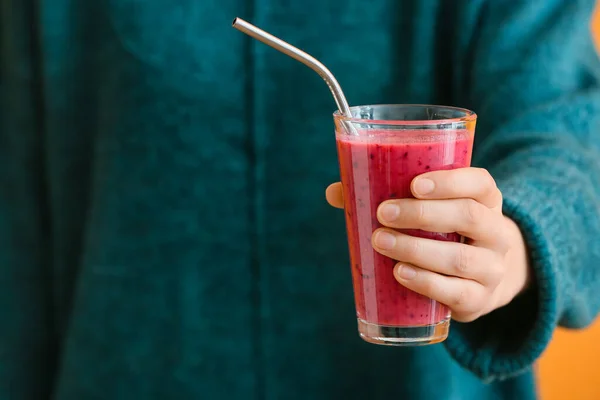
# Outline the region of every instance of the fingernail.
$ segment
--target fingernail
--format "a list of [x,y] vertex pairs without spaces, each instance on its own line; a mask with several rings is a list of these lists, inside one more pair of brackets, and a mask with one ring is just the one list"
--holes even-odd
[[395,236],[387,232],[383,231],[380,231],[376,233],[374,240],[376,246],[384,250],[387,250],[392,249],[395,245],[396,240]]
[[413,188],[416,193],[417,194],[424,195],[430,193],[434,190],[435,186],[434,182],[432,180],[425,178],[420,178],[415,181],[414,186]]
[[398,264],[396,268],[396,273],[398,277],[404,280],[410,280],[416,277],[417,272],[414,268],[408,265],[400,264]]
[[380,215],[383,220],[386,221],[390,222],[396,220],[398,217],[400,212],[400,208],[398,206],[391,204],[386,204],[381,206],[380,211]]

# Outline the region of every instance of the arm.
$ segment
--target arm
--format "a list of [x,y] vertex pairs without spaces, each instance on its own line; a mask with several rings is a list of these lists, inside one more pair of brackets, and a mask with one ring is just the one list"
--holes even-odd
[[505,378],[527,369],[545,349],[556,326],[584,327],[593,320],[599,309],[600,218],[600,66],[592,45],[589,24],[594,0],[515,1],[486,1],[480,11],[480,24],[463,50],[472,52],[455,75],[470,87],[464,97],[456,99],[457,103],[475,109],[479,114],[478,140],[475,152],[476,164],[489,170],[504,196],[504,213],[520,227],[527,246],[533,275],[530,288],[507,306],[468,324],[454,323],[446,347],[458,362],[487,381]]

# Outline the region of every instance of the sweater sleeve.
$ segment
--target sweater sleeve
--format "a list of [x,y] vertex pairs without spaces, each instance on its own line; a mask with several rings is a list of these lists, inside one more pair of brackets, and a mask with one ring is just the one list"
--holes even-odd
[[590,33],[590,20],[594,5],[592,0],[495,0],[481,3],[480,18],[472,36],[470,61],[463,64],[462,78],[469,88],[458,101],[475,109],[479,116],[474,163],[490,170],[504,196],[504,212],[519,225],[527,244],[534,277],[531,288],[504,307],[468,324],[454,323],[445,347],[459,363],[487,382],[508,378],[528,369],[546,348],[556,327],[583,328],[592,322],[600,308],[600,157],[600,68]]

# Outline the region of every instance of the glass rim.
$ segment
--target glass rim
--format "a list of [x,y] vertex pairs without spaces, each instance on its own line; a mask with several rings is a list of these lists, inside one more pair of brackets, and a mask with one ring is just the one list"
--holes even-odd
[[461,112],[465,114],[461,117],[440,119],[422,120],[402,120],[392,119],[388,120],[374,119],[367,119],[352,117],[347,117],[341,114],[340,110],[336,110],[333,114],[334,119],[345,122],[380,125],[414,125],[418,126],[435,125],[441,125],[463,123],[474,121],[477,119],[477,114],[474,112],[465,108],[451,106],[447,106],[431,104],[376,104],[372,105],[361,105],[350,107],[351,113],[361,108],[367,107],[378,108],[384,107],[403,108],[422,108],[433,107],[448,110]]

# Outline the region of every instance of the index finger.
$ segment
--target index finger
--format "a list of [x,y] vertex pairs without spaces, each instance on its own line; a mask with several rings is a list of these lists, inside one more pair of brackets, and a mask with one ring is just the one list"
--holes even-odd
[[498,208],[502,206],[502,195],[493,178],[486,169],[479,168],[460,168],[460,169],[437,171],[429,172],[418,176],[411,182],[411,191],[416,198],[423,199],[446,199],[469,198],[483,204],[489,208]]

